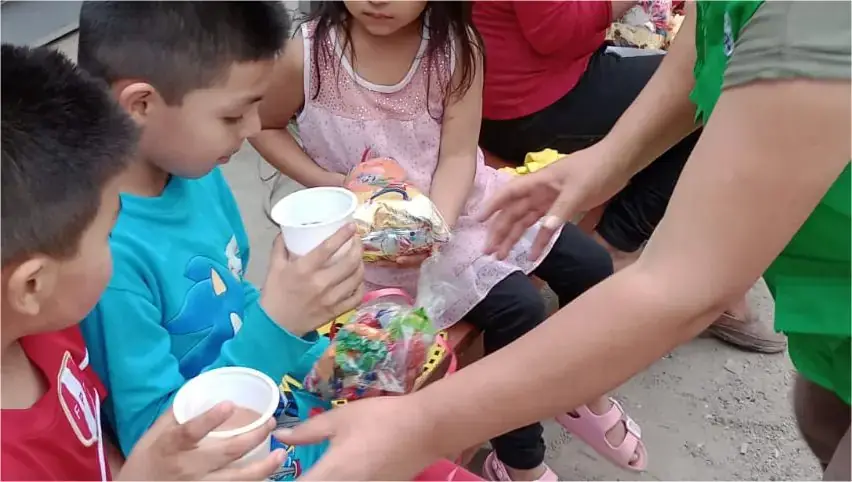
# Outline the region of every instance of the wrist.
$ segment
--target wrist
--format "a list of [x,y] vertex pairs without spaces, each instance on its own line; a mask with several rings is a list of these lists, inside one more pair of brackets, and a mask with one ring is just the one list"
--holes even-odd
[[403,397],[407,402],[411,423],[413,423],[412,434],[422,445],[426,453],[434,457],[441,458],[455,459],[458,454],[462,449],[456,450],[452,443],[453,441],[440,435],[446,433],[442,425],[447,413],[442,411],[440,407],[447,408],[439,404],[431,403],[428,394],[429,390],[420,390]]
[[287,310],[277,310],[271,302],[267,299],[265,294],[261,296],[259,304],[260,309],[266,314],[266,316],[280,328],[295,336],[301,338],[311,330],[305,330],[294,320],[285,314]]
[[344,174],[329,172],[324,183],[322,183],[326,186],[331,187],[343,187],[346,176]]
[[608,178],[626,181],[632,177],[638,170],[633,167],[641,163],[635,154],[640,150],[635,148],[636,146],[624,141],[607,136],[597,143],[589,148],[593,151],[595,158],[600,160],[600,169]]

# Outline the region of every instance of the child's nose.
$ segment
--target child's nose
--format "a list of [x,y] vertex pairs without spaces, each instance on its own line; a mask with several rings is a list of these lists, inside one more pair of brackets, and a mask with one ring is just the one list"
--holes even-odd
[[371,6],[378,7],[382,7],[390,3],[390,1],[368,1],[368,2]]

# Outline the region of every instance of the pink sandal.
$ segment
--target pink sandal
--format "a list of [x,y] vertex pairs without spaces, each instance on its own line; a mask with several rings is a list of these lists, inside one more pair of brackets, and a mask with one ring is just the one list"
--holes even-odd
[[[507,482],[512,481],[508,473],[506,466],[497,458],[495,450],[488,454],[483,465],[483,476],[490,481],[503,481]],[[557,475],[549,467],[545,465],[546,472],[537,480],[542,481],[558,481],[559,479]]]
[[[647,454],[642,440],[640,427],[626,414],[620,404],[616,400],[609,398],[613,405],[607,413],[600,415],[593,413],[587,406],[583,405],[575,410],[576,415],[568,413],[559,416],[555,419],[567,430],[579,438],[613,463],[628,470],[639,472],[645,470],[647,466]],[[625,439],[617,446],[613,446],[606,438],[606,434],[619,423],[623,423],[626,428]],[[638,456],[636,460],[631,462],[634,455]]]

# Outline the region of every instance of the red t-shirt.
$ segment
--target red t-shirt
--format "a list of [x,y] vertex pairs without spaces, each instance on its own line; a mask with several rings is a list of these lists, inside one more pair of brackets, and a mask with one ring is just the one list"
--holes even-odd
[[483,118],[494,120],[504,120],[520,118],[542,110],[561,98],[575,86],[584,72],[593,53],[604,44],[606,30],[611,22],[611,1],[476,1],[473,10],[473,20],[485,43],[486,63],[484,82]]
[[88,363],[88,354],[78,326],[59,331],[26,337],[20,341],[24,351],[31,361],[44,375],[49,389],[30,409],[0,409],[0,422],[2,454],[0,472],[3,480],[109,480],[111,476],[105,456],[101,430],[100,406],[105,394],[105,389]]

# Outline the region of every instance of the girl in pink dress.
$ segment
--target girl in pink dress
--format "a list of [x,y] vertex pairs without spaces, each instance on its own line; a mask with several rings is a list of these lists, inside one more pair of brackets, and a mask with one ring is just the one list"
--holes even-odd
[[[534,273],[551,285],[563,306],[612,272],[610,255],[572,225],[567,225],[539,261],[527,259],[534,231],[502,261],[482,254],[487,229],[473,218],[481,203],[510,178],[486,165],[477,144],[481,119],[482,73],[482,42],[471,21],[469,2],[352,2],[321,2],[279,60],[260,113],[264,131],[251,142],[270,164],[305,186],[340,186],[347,172],[358,163],[368,147],[374,157],[393,157],[406,171],[410,182],[428,194],[451,228],[452,240],[441,248],[440,270],[455,287],[454,301],[435,324],[445,328],[463,318],[483,330],[486,354],[502,348],[537,326],[546,318],[544,301],[526,274]],[[643,469],[646,460],[638,429],[617,404],[604,397],[585,407],[581,407],[559,418],[563,425],[611,459],[628,468]],[[556,476],[544,463],[545,450],[541,424],[535,423],[492,440],[495,449],[486,462],[486,476],[496,480],[556,480]],[[368,289],[399,287],[416,294],[419,266],[425,259],[411,256],[394,263],[368,264],[365,276]],[[300,143],[285,128],[296,114]]]

